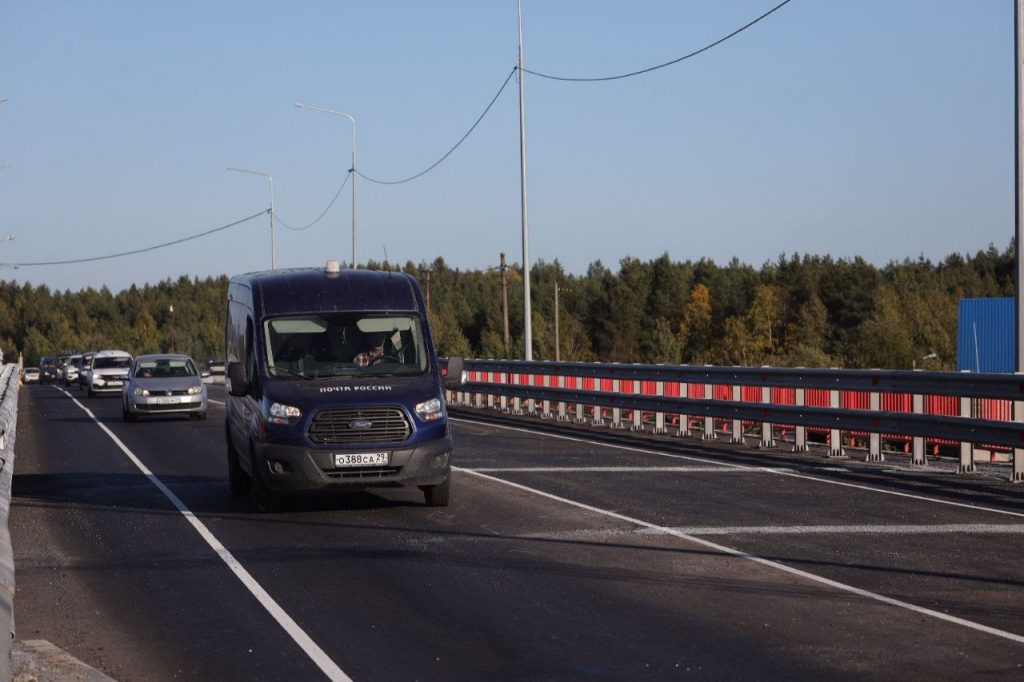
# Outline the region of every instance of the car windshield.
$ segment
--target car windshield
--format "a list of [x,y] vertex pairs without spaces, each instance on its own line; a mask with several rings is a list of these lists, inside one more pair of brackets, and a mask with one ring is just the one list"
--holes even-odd
[[93,364],[93,369],[128,368],[131,364],[131,357],[115,356],[117,357],[107,357],[95,358]]
[[268,374],[273,377],[307,379],[348,376],[374,376],[398,374],[419,374],[427,371],[428,359],[420,319],[415,315],[360,313],[326,313],[313,315],[272,318],[264,323]]
[[197,376],[198,372],[190,359],[163,359],[141,360],[136,363],[134,371],[135,376],[143,378],[175,378]]

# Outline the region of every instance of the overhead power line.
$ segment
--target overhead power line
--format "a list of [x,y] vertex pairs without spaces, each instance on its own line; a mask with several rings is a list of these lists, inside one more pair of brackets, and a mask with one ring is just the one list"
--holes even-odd
[[345,179],[332,199],[318,217],[307,225],[300,227],[293,227],[284,221],[275,210],[274,214],[277,219],[286,229],[294,231],[302,231],[310,228],[317,224],[328,212],[340,196],[344,188],[348,182],[352,173],[351,168],[346,174]]
[[673,65],[696,56],[721,44],[756,24],[792,1],[785,0],[748,23],[725,36],[695,51],[670,61],[636,71],[617,75],[600,77],[567,77],[548,74],[527,69],[522,69],[525,73],[547,79],[560,81],[579,82],[595,82],[616,80],[641,75]]
[[139,254],[183,243],[223,231],[252,220],[268,213],[271,209],[265,209],[255,214],[228,224],[199,233],[171,241],[143,248],[101,256],[57,261],[35,262],[0,263],[4,267],[16,268],[36,266],[65,265],[99,261]]
[[508,84],[517,69],[513,68],[497,92],[482,113],[465,134],[438,160],[422,171],[411,176],[398,180],[388,181],[376,179],[366,175],[358,170],[355,171],[359,176],[370,182],[383,185],[393,185],[402,184],[416,179],[431,171],[444,161],[469,137],[491,109]]

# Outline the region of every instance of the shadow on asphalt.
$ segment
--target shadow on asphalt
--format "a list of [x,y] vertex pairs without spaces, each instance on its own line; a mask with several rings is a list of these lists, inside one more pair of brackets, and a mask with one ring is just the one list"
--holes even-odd
[[[421,543],[442,543],[454,540],[546,546],[569,546],[601,550],[627,550],[663,556],[724,557],[725,553],[711,549],[679,546],[681,541],[673,536],[666,536],[674,546],[649,544],[658,534],[644,534],[645,543],[614,541],[616,530],[603,535],[604,539],[571,538],[474,531],[439,528],[430,508],[418,510],[419,517],[402,516],[400,525],[390,524],[396,517],[362,516],[357,519],[344,516],[310,518],[309,514],[328,512],[371,512],[392,509],[426,507],[422,502],[391,499],[369,492],[300,495],[288,499],[285,511],[277,514],[261,514],[248,496],[231,496],[225,479],[210,477],[160,477],[165,484],[185,499],[201,495],[188,507],[200,518],[307,529],[368,531],[377,536],[387,534],[407,543],[410,535],[422,538]],[[168,499],[141,474],[68,473],[64,474],[28,474],[14,477],[14,507],[57,507],[92,514],[149,514],[175,516],[181,514]],[[774,553],[760,553],[756,556],[805,570],[822,569],[861,571],[877,575],[926,577],[962,581],[965,589],[972,585],[1024,588],[1024,581],[1002,579],[981,572],[965,573],[877,565],[837,560],[826,561]],[[426,546],[416,549],[396,549],[386,541],[378,548],[353,548],[350,538],[336,545],[329,534],[322,537],[318,547],[281,548],[298,559],[317,559],[342,554],[349,558],[359,552],[409,555],[435,554],[437,550]],[[541,566],[558,572],[593,577],[604,569],[553,567],[546,561],[521,567],[534,570]],[[455,505],[440,511],[448,517],[474,513]],[[475,566],[470,553],[460,552],[449,561]],[[511,553],[507,555],[509,562],[520,561]],[[416,519],[422,520],[421,526],[407,523]],[[490,565],[490,558],[480,566]]]
[[498,426],[510,426],[553,435],[580,438],[611,445],[646,449],[684,456],[719,459],[723,463],[762,467],[779,467],[853,484],[874,486],[912,495],[926,495],[959,503],[982,506],[996,506],[1007,510],[1024,512],[1024,485],[1009,482],[1011,467],[1000,467],[998,471],[1005,474],[1005,480],[989,475],[958,475],[949,462],[937,463],[931,460],[926,467],[908,469],[910,456],[892,456],[886,452],[886,462],[866,462],[854,456],[843,458],[826,458],[822,452],[794,453],[778,448],[759,449],[749,445],[741,446],[719,441],[701,441],[698,437],[682,438],[675,436],[643,433],[540,419],[536,417],[507,415],[483,409],[478,410],[448,409],[452,417]]

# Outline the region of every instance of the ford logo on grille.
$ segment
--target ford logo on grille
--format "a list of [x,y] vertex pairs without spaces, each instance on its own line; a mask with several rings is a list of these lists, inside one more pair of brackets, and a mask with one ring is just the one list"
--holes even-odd
[[372,428],[373,424],[370,420],[364,420],[363,419],[350,421],[348,427],[353,430],[366,430]]

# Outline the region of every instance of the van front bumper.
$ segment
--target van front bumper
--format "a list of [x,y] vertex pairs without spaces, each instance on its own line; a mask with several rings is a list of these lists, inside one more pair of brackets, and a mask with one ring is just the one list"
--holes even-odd
[[[450,473],[453,442],[449,436],[407,448],[389,449],[369,446],[358,451],[349,449],[323,450],[269,443],[255,443],[256,466],[261,467],[263,479],[269,489],[278,492],[292,492],[322,490],[350,490],[377,487],[425,486],[440,484]],[[375,454],[387,451],[389,455],[387,465],[347,467],[335,466],[335,455]]]

